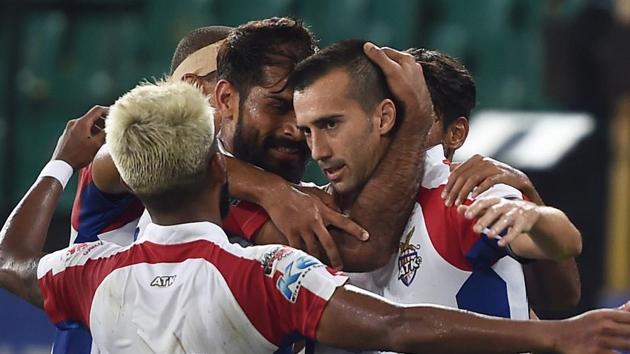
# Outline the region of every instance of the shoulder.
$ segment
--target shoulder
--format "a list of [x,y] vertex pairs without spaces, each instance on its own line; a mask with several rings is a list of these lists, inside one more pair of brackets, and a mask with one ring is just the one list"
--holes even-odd
[[39,263],[37,274],[39,279],[51,271],[53,276],[71,267],[77,267],[84,266],[88,261],[106,258],[120,252],[129,247],[122,247],[113,243],[98,240],[100,241],[80,243],[64,249],[59,250],[42,257]]
[[511,186],[504,184],[496,184],[487,190],[476,197],[476,199],[485,198],[495,197],[511,199],[523,199],[523,194],[517,189]]

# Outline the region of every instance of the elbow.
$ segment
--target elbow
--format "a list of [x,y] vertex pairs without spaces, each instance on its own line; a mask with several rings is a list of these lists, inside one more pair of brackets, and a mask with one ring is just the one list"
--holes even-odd
[[563,241],[556,241],[556,245],[553,249],[546,252],[547,259],[557,262],[560,262],[575,258],[581,254],[583,245],[582,242],[582,238],[578,229],[571,225],[571,229],[557,235],[556,238],[559,238]]
[[566,246],[562,252],[561,252],[555,257],[555,261],[564,261],[570,259],[575,258],[581,254],[583,246],[581,234],[574,226],[571,232],[570,242],[568,242]]

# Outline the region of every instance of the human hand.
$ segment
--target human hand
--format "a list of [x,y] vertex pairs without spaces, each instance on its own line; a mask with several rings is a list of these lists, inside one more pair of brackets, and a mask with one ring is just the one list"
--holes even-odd
[[302,187],[294,187],[290,186],[285,192],[273,194],[273,200],[264,201],[263,206],[279,231],[286,237],[291,247],[302,249],[314,256],[321,259],[326,256],[333,268],[342,269],[343,263],[338,248],[327,227],[335,227],[364,242],[369,236],[367,231],[343,214],[336,208],[332,196],[316,188]]
[[579,354],[594,353],[616,353],[612,350],[630,350],[630,313],[626,310],[613,310],[606,309],[591,311],[583,314],[560,322],[562,328],[557,331],[558,338],[556,342],[557,352],[564,353],[575,353]]
[[63,133],[59,138],[55,149],[52,156],[52,160],[62,160],[66,162],[76,170],[89,164],[93,159],[96,153],[105,141],[104,120],[109,108],[99,106],[95,106],[82,117],[68,121]]
[[426,121],[427,124],[432,124],[434,112],[431,97],[425,81],[422,66],[417,63],[413,55],[390,48],[386,47],[378,47],[371,43],[367,42],[364,46],[364,52],[372,61],[380,67],[384,74],[390,90],[396,97],[403,106],[405,114],[411,117],[418,117]]
[[455,163],[451,164],[451,172],[449,176],[448,181],[442,193],[442,197],[445,201],[447,207],[461,205],[467,198],[469,194],[473,199],[493,186],[497,184],[504,184],[509,185],[519,190],[526,195],[529,199],[537,204],[542,205],[542,201],[529,178],[521,171],[506,164],[478,154],[459,164]]
[[478,219],[473,227],[473,231],[480,233],[484,232],[489,238],[496,238],[504,230],[508,230],[507,234],[499,239],[498,244],[503,247],[507,246],[521,234],[529,232],[538,220],[540,216],[537,205],[523,200],[510,200],[502,198],[483,198],[475,201],[470,205],[460,205],[457,210],[467,219]]

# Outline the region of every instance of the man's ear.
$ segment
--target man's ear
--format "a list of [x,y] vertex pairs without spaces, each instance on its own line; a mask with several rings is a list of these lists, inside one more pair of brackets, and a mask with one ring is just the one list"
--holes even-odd
[[393,101],[389,99],[384,99],[375,107],[373,119],[375,119],[375,123],[378,130],[381,135],[385,135],[389,133],[394,127],[396,125],[397,113],[395,105]]
[[442,143],[443,143],[447,156],[454,154],[455,150],[459,149],[464,143],[467,137],[469,130],[469,123],[467,117],[460,116],[453,122],[448,126]]
[[226,80],[221,79],[216,83],[214,92],[215,104],[215,112],[222,120],[226,119],[231,120],[238,116],[239,103],[239,94],[233,84]]
[[212,107],[216,107],[214,100],[214,88],[216,85],[216,80],[207,80],[200,76],[190,73],[182,75],[181,80],[186,82],[194,86],[199,88],[204,95],[204,96],[208,97],[208,101]]

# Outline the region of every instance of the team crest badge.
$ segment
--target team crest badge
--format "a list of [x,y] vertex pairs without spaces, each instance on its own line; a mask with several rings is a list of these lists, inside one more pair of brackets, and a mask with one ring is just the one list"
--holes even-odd
[[415,230],[415,226],[403,237],[404,241],[400,243],[398,262],[399,274],[398,278],[405,286],[409,287],[416,275],[416,273],[422,261],[422,257],[418,253],[421,245],[415,245],[410,243],[411,238]]

